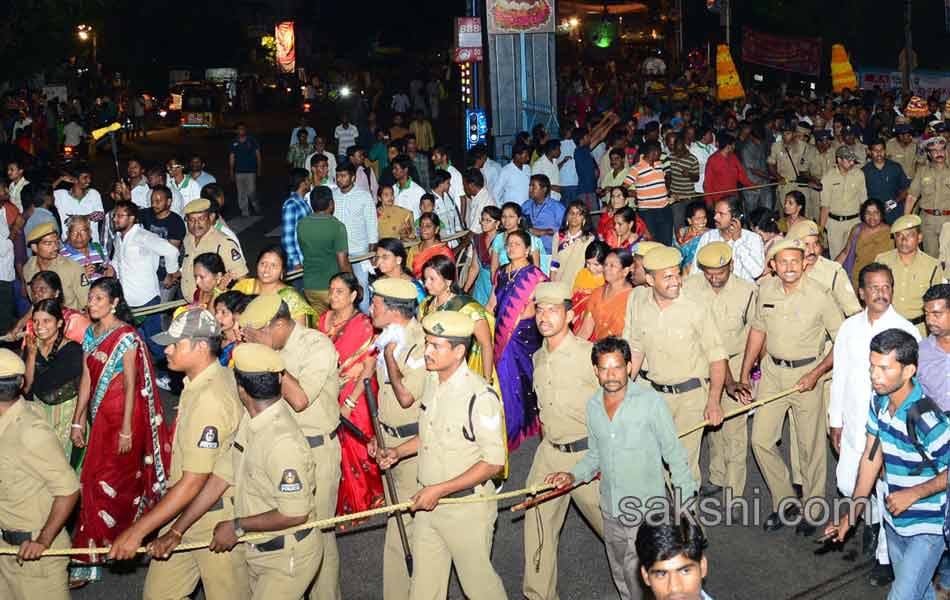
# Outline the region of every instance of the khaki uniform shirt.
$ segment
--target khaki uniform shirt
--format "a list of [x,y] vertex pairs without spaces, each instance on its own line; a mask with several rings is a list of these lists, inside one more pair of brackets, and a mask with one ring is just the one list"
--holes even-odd
[[902,146],[896,137],[887,141],[885,146],[886,158],[890,159],[900,164],[908,178],[913,179],[920,164],[918,145],[917,141],[912,140],[910,144],[906,146]]
[[[423,487],[453,479],[481,461],[494,465],[504,465],[506,461],[506,433],[503,426],[501,403],[494,391],[483,378],[472,372],[464,361],[445,382],[439,382],[436,374],[430,374],[432,384],[426,387],[420,407],[419,423],[418,480]],[[493,485],[489,482],[485,491],[494,491]]]
[[819,256],[815,265],[806,272],[807,276],[816,281],[829,290],[845,317],[851,316],[861,311],[861,306],[853,288],[850,278],[838,262]]
[[[32,532],[34,539],[46,523],[55,496],[68,496],[79,490],[78,478],[66,459],[55,434],[46,421],[40,408],[32,406],[20,397],[0,419],[0,528],[23,532]],[[57,535],[53,547],[68,547],[68,535],[64,529]]]
[[554,443],[565,444],[587,437],[586,403],[600,388],[590,361],[593,344],[569,333],[556,350],[551,351],[546,340],[533,356],[534,372],[534,388],[537,394],[544,439]]
[[794,144],[786,146],[782,140],[778,140],[772,146],[767,163],[775,165],[777,173],[788,182],[793,183],[799,174],[809,172],[814,160],[813,155],[817,152],[815,148],[800,140],[796,140]]
[[727,358],[727,354],[718,328],[708,307],[681,293],[666,309],[660,310],[652,293],[639,295],[628,340],[632,351],[643,353],[650,361],[649,380],[660,385],[675,385],[693,378],[709,378],[709,363]]
[[731,274],[725,286],[717,293],[708,283],[701,272],[686,278],[682,292],[710,309],[714,322],[720,333],[724,347],[730,359],[743,353],[746,345],[751,320],[754,313],[758,289],[753,283]]
[[404,236],[407,231],[411,237],[414,237],[415,229],[413,225],[413,213],[405,208],[394,205],[382,208],[378,214],[378,232],[379,238],[388,237],[392,237],[398,239],[406,239]]
[[831,215],[842,216],[858,215],[861,205],[867,198],[867,192],[865,179],[863,171],[856,165],[843,175],[838,168],[832,169],[821,178],[822,190],[820,197],[820,207],[829,208]]
[[938,168],[932,164],[927,164],[919,167],[908,189],[908,195],[917,199],[916,206],[922,209],[943,211],[950,210],[950,167],[946,166]]
[[[85,308],[88,303],[88,294],[91,282],[86,275],[84,270],[77,262],[62,256],[57,256],[46,270],[54,271],[59,275],[63,289],[63,305],[71,308],[80,309]],[[42,270],[39,266],[37,256],[32,256],[22,268],[24,280],[28,284],[35,274]]]
[[215,466],[214,473],[234,486],[235,516],[241,518],[276,510],[287,517],[311,516],[315,511],[315,467],[308,443],[293,417],[292,410],[284,400],[279,400],[252,419],[246,412],[228,452],[221,456]]
[[892,303],[896,311],[905,318],[912,321],[923,315],[923,295],[930,287],[943,281],[944,274],[937,260],[921,251],[917,251],[910,265],[905,265],[900,259],[897,249],[895,249],[878,255],[874,260],[890,267],[894,277],[894,286]]
[[827,333],[834,339],[843,320],[842,312],[828,289],[808,277],[802,277],[796,286],[787,295],[778,277],[769,277],[761,283],[755,313],[751,323],[751,328],[766,333],[766,351],[773,357],[786,360],[798,360],[821,356]]
[[192,299],[196,288],[193,261],[198,255],[208,252],[218,254],[224,263],[226,271],[230,272],[234,280],[243,277],[248,274],[248,268],[240,247],[235,241],[212,227],[201,239],[196,245],[194,236],[190,233],[186,233],[184,241],[184,253],[181,268],[181,284],[182,294],[185,299]]
[[[184,471],[197,474],[211,474],[219,457],[226,455],[245,410],[238,397],[237,386],[232,372],[215,361],[191,381],[186,377],[180,398],[171,455],[171,464],[168,481],[170,487],[174,485],[182,478]],[[222,510],[208,512],[188,530],[185,536],[189,541],[208,541],[209,533],[217,522],[233,518],[233,495],[230,490],[224,493]]]
[[331,340],[325,335],[315,330],[296,324],[284,347],[280,350],[287,372],[297,379],[307,396],[309,403],[308,408],[301,412],[290,410],[306,437],[311,437],[329,434],[337,429],[340,422],[339,396],[340,384],[337,370],[338,354]]
[[405,326],[405,348],[395,359],[400,370],[403,385],[416,400],[410,408],[404,408],[399,404],[390,382],[384,379],[385,375],[379,368],[376,373],[379,386],[379,421],[393,428],[419,422],[419,404],[426,386],[427,374],[424,358],[425,342],[425,333],[418,321],[413,319]]
[[824,153],[820,152],[816,147],[812,157],[812,162],[809,166],[809,173],[814,177],[819,180],[836,167],[835,148],[830,148]]

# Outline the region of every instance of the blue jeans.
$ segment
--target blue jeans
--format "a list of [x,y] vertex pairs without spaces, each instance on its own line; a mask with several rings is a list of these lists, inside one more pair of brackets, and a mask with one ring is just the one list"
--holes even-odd
[[[152,336],[162,331],[161,313],[156,313],[145,317],[138,329],[139,333],[145,341],[155,363],[164,362],[164,346],[157,344],[152,340]],[[135,309],[158,305],[162,302],[160,296],[156,296],[144,305],[131,308]]]
[[884,523],[890,557],[895,577],[886,600],[935,600],[935,592],[931,581],[945,549],[945,542],[943,536],[938,534],[921,534],[910,536],[899,535],[889,523]]
[[572,186],[562,186],[561,193],[560,203],[567,209],[570,203],[576,199],[578,195],[578,188],[577,184]]

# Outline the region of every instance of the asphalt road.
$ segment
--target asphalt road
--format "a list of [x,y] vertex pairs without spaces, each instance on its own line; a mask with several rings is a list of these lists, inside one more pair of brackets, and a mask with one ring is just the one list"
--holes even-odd
[[[811,540],[796,536],[790,527],[775,533],[764,533],[760,525],[717,525],[707,529],[709,572],[704,589],[718,600],[803,600],[825,598],[840,600],[873,600],[885,598],[887,592],[867,585],[867,574],[871,564],[859,553],[849,551],[857,546],[853,540],[844,551],[816,556],[817,545]],[[293,115],[246,116],[251,132],[261,140],[264,154],[264,175],[258,186],[264,214],[258,219],[230,221],[240,232],[245,251],[252,263],[262,246],[280,239],[265,237],[279,222],[281,205],[286,189],[284,157]],[[563,600],[593,600],[618,598],[609,576],[603,545],[575,509],[570,511],[563,530],[559,551],[559,592]],[[348,600],[374,600],[382,598],[382,551],[384,532],[382,520],[377,518],[339,536],[344,597]],[[129,148],[147,159],[164,162],[173,153],[180,153],[185,161],[192,152],[200,152],[208,161],[208,171],[222,179],[226,171],[227,145],[231,134],[179,136],[175,129],[155,133],[147,142]],[[509,598],[520,598],[523,568],[522,517],[506,510],[517,501],[511,500],[500,507],[494,544],[493,563],[503,579]],[[141,598],[146,564],[124,564],[108,570],[104,581],[73,592],[72,597],[78,600]],[[758,499],[758,509],[752,511],[760,524],[771,510],[768,492],[750,454],[749,475],[746,497],[751,503]],[[531,439],[511,456],[511,477],[505,488],[509,490],[523,487],[537,443]],[[111,156],[96,158],[97,187],[104,189],[110,180]],[[829,459],[828,498],[834,498],[834,458]],[[449,598],[464,598],[457,584],[453,582]],[[175,398],[166,397],[166,404],[173,409]]]

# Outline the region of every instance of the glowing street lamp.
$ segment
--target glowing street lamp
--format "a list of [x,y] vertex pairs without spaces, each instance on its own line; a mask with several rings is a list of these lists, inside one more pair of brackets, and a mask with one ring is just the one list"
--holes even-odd
[[94,66],[97,64],[97,38],[95,30],[90,26],[83,24],[77,25],[77,34],[80,40],[84,42],[91,40],[92,46],[92,62]]

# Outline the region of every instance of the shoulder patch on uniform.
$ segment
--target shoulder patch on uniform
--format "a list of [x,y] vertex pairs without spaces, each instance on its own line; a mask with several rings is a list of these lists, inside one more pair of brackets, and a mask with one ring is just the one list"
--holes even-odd
[[278,487],[280,492],[298,492],[303,488],[296,470],[294,469],[285,469],[282,474],[281,481]]
[[83,287],[87,287],[91,284],[87,276],[84,271],[81,273],[80,280],[80,286]]
[[236,248],[232,248],[230,253],[232,261],[238,261],[242,258],[241,254]]
[[206,426],[203,430],[200,438],[197,444],[198,448],[209,449],[216,449],[220,447],[218,429],[213,426]]

